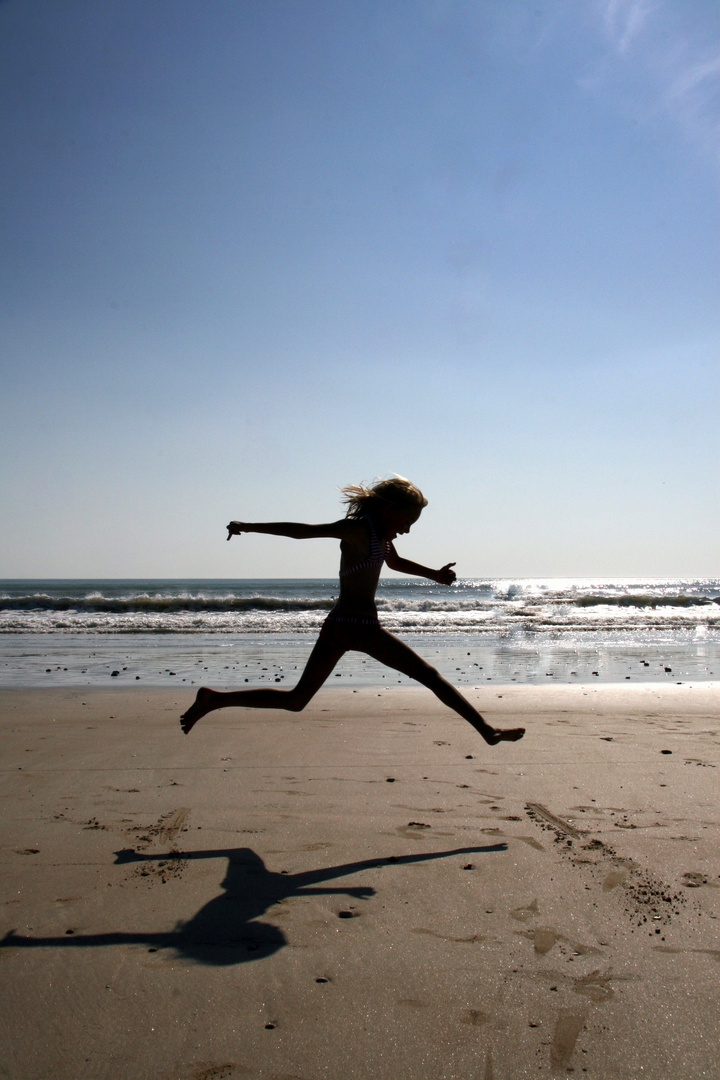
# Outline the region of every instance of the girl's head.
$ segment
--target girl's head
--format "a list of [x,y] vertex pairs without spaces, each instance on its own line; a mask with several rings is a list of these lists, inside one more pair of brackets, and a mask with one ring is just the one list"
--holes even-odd
[[422,510],[427,504],[427,500],[419,489],[407,479],[400,476],[393,476],[388,479],[377,481],[371,488],[360,485],[350,485],[342,489],[348,517],[357,518],[367,514],[374,520],[386,527],[386,533],[405,533],[418,518]]

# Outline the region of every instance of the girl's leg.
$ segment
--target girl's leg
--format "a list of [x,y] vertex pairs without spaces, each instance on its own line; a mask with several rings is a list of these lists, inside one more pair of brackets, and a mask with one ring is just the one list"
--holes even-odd
[[346,650],[327,636],[319,639],[314,646],[298,684],[293,689],[285,690],[263,688],[221,692],[202,687],[198,690],[195,702],[181,718],[181,727],[187,735],[196,722],[209,712],[225,707],[270,708],[298,711],[303,709],[326,680]]
[[441,701],[469,722],[487,742],[493,745],[500,741],[516,741],[524,736],[525,728],[496,729],[487,724],[479,713],[459,691],[442,677],[437,670],[423,660],[407,645],[383,628],[380,628],[358,637],[356,648],[367,653],[382,663],[409,676],[432,690]]

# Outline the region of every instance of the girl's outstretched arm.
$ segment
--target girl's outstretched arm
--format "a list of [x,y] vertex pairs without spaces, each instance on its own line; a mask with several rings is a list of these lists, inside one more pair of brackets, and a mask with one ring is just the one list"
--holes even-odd
[[309,524],[297,522],[249,522],[231,521],[228,525],[228,541],[233,536],[248,532],[261,533],[287,537],[295,539],[322,538],[333,538],[342,539],[347,536],[355,523],[349,519],[345,518],[332,523],[322,524]]
[[408,575],[424,577],[443,585],[452,585],[456,579],[456,574],[452,568],[456,563],[451,562],[436,570],[403,558],[398,555],[392,542],[388,546],[388,553],[385,559],[386,564],[389,568]]

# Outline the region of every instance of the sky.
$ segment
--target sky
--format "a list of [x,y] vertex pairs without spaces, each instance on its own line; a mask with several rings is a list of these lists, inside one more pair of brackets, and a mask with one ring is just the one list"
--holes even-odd
[[250,535],[225,543],[227,520],[333,521],[342,515],[339,487],[397,473],[412,478],[430,502],[399,553],[434,567],[455,559],[459,576],[720,576],[718,291],[720,5],[699,0],[105,0],[3,0],[0,11],[0,577],[333,577],[338,544]]

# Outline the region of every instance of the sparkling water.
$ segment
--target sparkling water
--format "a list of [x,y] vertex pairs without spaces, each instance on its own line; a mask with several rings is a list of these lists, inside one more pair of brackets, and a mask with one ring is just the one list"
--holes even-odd
[[[290,685],[305,662],[319,628],[338,594],[338,580],[265,579],[261,580],[17,580],[0,582],[0,685],[107,685],[141,681],[146,685],[207,682],[219,686],[274,682]],[[654,679],[682,681],[720,677],[720,580],[708,579],[463,579],[451,588],[405,579],[381,578],[376,600],[381,622],[457,683]],[[359,654],[347,654],[330,680],[337,684],[391,684],[408,681]]]

